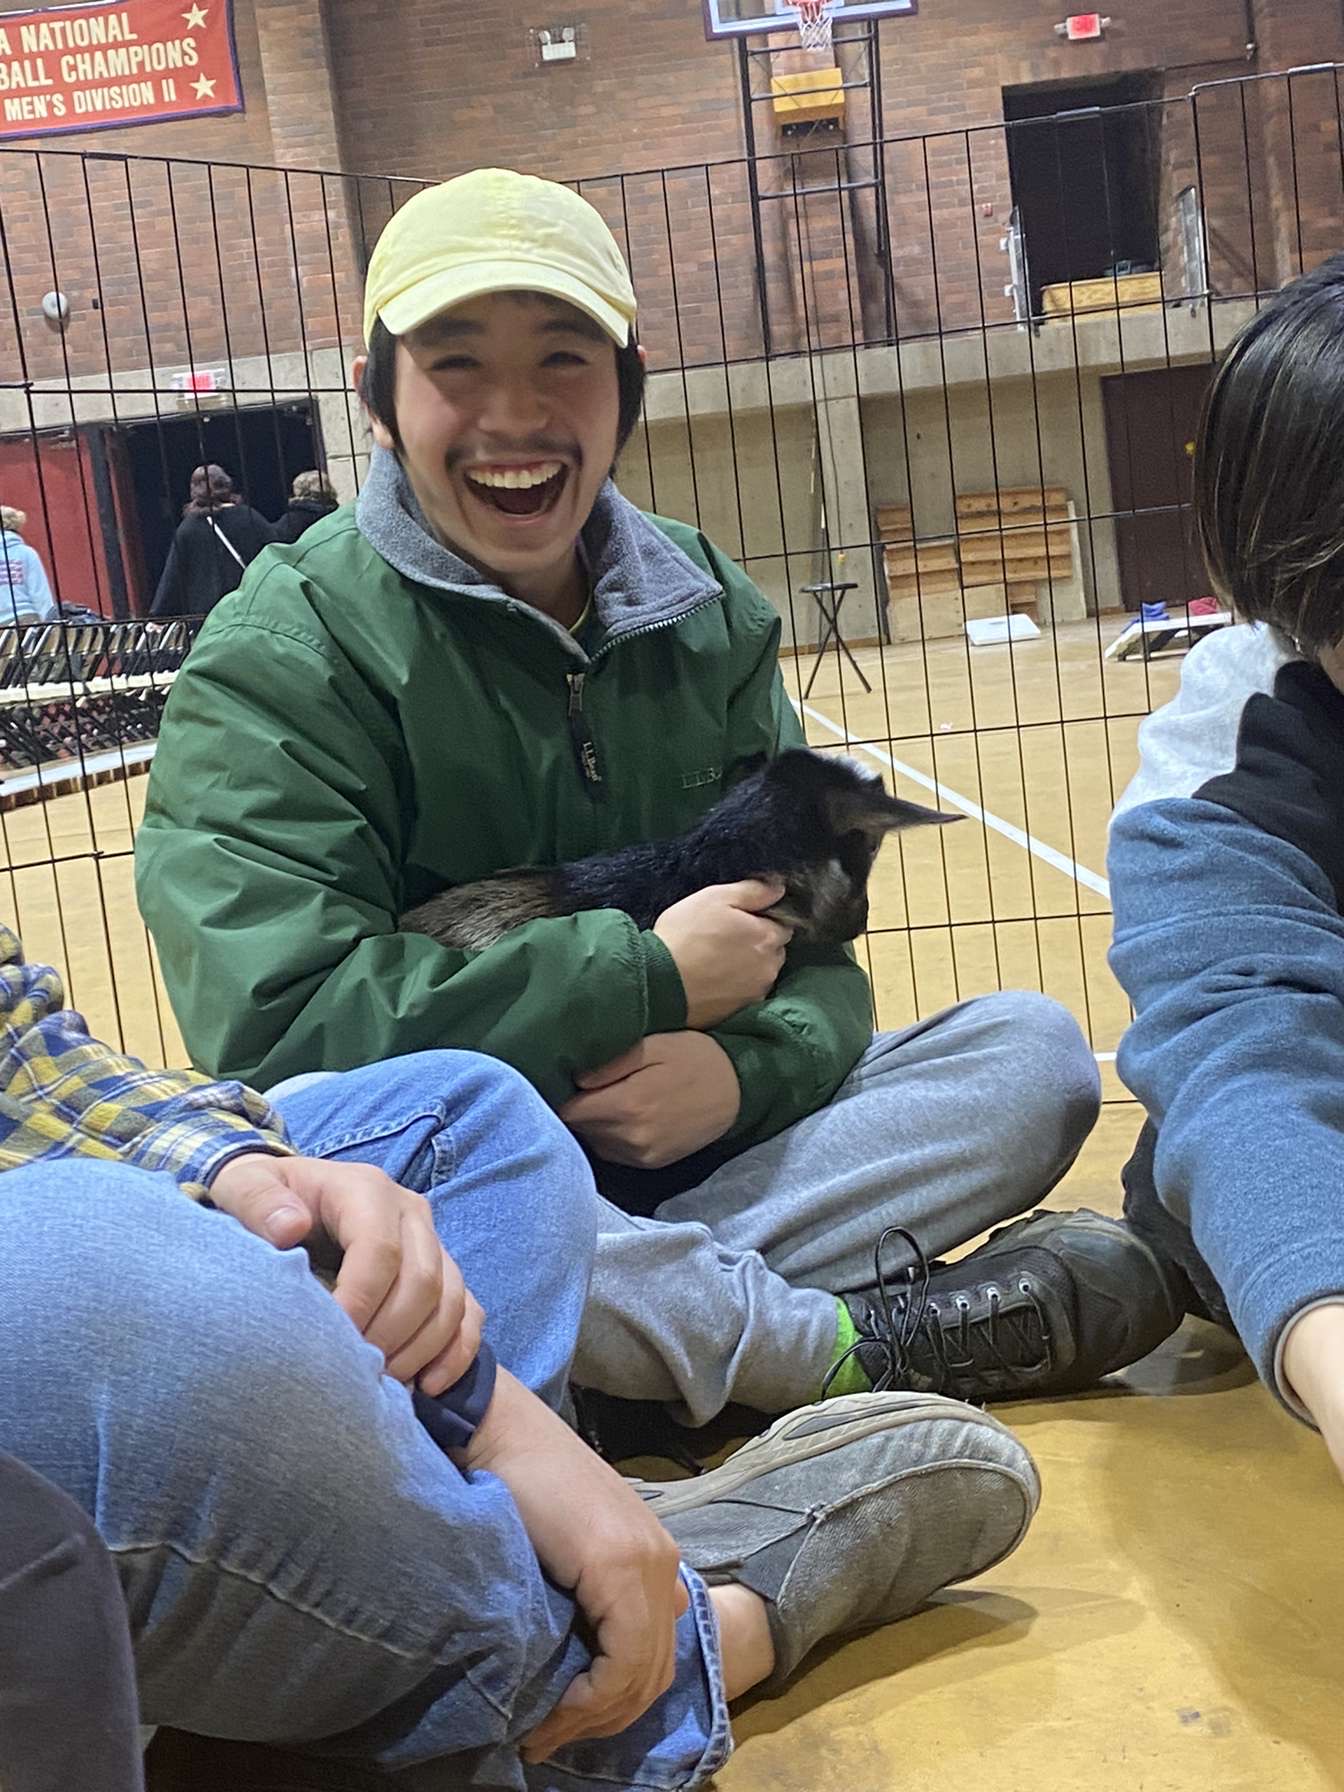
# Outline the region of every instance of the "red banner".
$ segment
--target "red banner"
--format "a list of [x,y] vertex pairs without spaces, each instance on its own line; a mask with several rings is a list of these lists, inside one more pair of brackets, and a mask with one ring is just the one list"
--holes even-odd
[[0,14],[0,139],[102,129],[244,110],[233,33],[232,0],[105,0],[101,3]]

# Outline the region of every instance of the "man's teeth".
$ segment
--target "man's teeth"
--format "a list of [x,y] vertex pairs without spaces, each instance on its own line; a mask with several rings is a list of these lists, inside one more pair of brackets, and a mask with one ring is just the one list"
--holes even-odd
[[475,469],[467,473],[467,478],[473,483],[493,488],[512,489],[528,489],[545,483],[557,476],[563,470],[563,462],[549,461],[525,468]]

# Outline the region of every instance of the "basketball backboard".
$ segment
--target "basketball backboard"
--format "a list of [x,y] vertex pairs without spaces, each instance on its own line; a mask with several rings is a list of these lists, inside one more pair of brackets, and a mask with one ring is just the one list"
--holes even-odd
[[[703,0],[706,35],[711,39],[783,31],[796,31],[798,10],[794,0]],[[892,15],[910,15],[916,11],[916,0],[837,0],[834,9],[834,25],[841,26],[847,21]]]

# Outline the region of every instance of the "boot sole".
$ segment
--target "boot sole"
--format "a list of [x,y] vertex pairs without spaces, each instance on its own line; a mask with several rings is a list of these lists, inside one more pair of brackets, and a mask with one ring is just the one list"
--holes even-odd
[[[889,1394],[864,1393],[841,1396],[783,1416],[761,1435],[745,1443],[720,1467],[678,1483],[632,1482],[659,1519],[690,1511],[734,1494],[765,1474],[823,1456],[853,1442],[909,1424],[940,1417],[975,1423],[1008,1438],[1030,1458],[1025,1446],[1008,1427],[982,1409],[942,1395],[896,1392]],[[823,1418],[833,1421],[825,1430],[799,1431]],[[1031,1513],[1035,1511],[1037,1496],[1029,1501]],[[657,1489],[653,1498],[644,1491]]]

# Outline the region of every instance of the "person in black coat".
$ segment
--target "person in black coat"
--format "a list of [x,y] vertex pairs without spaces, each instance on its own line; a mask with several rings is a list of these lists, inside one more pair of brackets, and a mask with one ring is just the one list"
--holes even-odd
[[286,511],[274,526],[274,538],[277,542],[293,544],[313,524],[339,507],[335,492],[326,477],[316,469],[299,473],[293,481],[291,497]]
[[153,617],[207,614],[222,597],[237,588],[247,565],[276,537],[272,524],[243,500],[226,470],[214,464],[196,468],[191,475],[190,496],[161,576],[150,613]]

